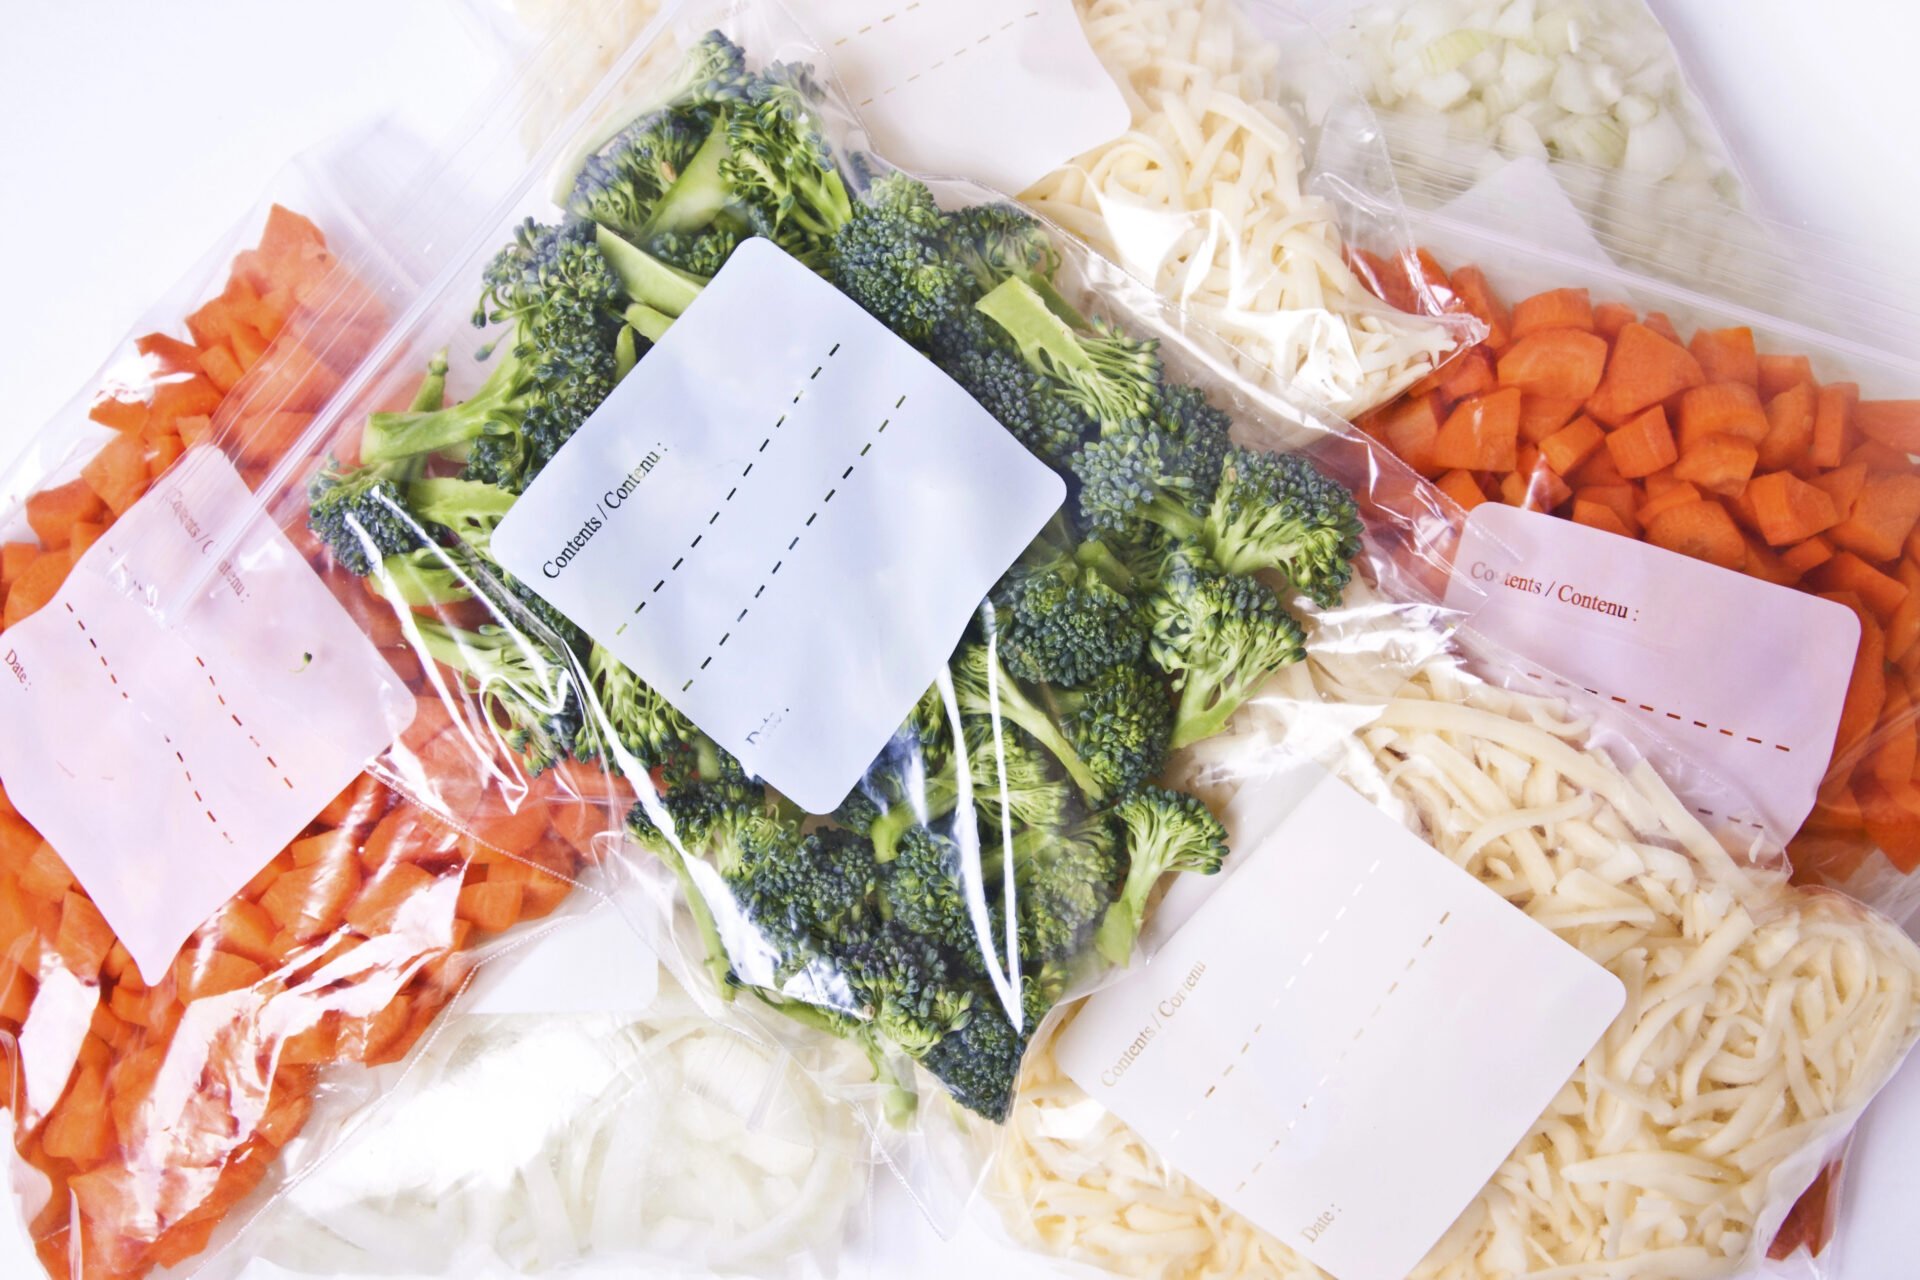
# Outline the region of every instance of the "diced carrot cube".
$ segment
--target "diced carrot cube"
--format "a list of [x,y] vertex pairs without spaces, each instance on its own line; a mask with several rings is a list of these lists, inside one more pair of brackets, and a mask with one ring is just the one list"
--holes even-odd
[[1609,486],[1627,483],[1628,479],[1619,470],[1610,451],[1603,448],[1595,452],[1567,478],[1577,486]]
[[1675,481],[1668,484],[1657,493],[1649,491],[1649,495],[1638,507],[1637,514],[1643,526],[1668,508],[1701,500],[1704,495],[1691,483]]
[[1786,472],[1774,472],[1754,478],[1747,487],[1758,530],[1770,547],[1802,543],[1839,523],[1840,517],[1831,495],[1822,489]]
[[[1468,470],[1456,469],[1444,473],[1437,482],[1437,488],[1465,511],[1470,511],[1487,500],[1486,495],[1473,475]],[[573,806],[584,810],[586,806]],[[605,826],[600,822],[595,828]]]
[[1651,331],[1677,346],[1684,345],[1677,329],[1665,312],[1648,312],[1642,322]]
[[258,964],[239,955],[203,947],[183,949],[176,961],[174,975],[183,1004],[254,986],[265,978],[265,970]]
[[1516,386],[1529,394],[1557,399],[1584,399],[1597,389],[1607,361],[1608,347],[1606,340],[1586,329],[1560,328],[1533,331],[1515,341],[1498,360],[1498,378],[1502,385]]
[[1435,396],[1407,397],[1386,410],[1375,419],[1382,441],[1415,472],[1430,479],[1440,473],[1433,460],[1433,449],[1441,426]]
[[104,1069],[87,1063],[75,1072],[63,1096],[50,1113],[42,1134],[41,1146],[47,1155],[86,1168],[100,1163],[106,1156],[113,1142],[111,1115],[107,1106]]
[[87,416],[94,421],[115,430],[125,432],[139,432],[146,423],[149,409],[146,395],[135,396],[104,392],[95,398]]
[[1835,545],[1855,552],[1870,562],[1887,562],[1899,557],[1905,542],[1920,520],[1920,476],[1903,473],[1867,477],[1846,518],[1826,533]]
[[1810,360],[1805,356],[1762,355],[1758,357],[1758,391],[1764,401],[1798,384],[1813,382]]
[[1577,496],[1573,500],[1572,518],[1574,522],[1625,537],[1634,537],[1632,528],[1625,523],[1615,509],[1608,505],[1583,499]]
[[349,906],[346,914],[347,922],[362,934],[376,936],[388,930],[398,913],[412,901],[422,896],[438,882],[438,877],[418,866],[405,862],[391,862],[368,882],[361,893]]
[[1679,452],[1662,406],[1655,404],[1607,436],[1606,445],[1620,474],[1627,479],[1641,478],[1671,466],[1679,459]]
[[517,922],[524,893],[524,885],[518,882],[484,881],[464,886],[459,892],[457,910],[458,916],[469,921],[481,932],[501,932]]
[[1813,439],[1807,458],[1813,466],[1827,468],[1840,466],[1847,449],[1854,406],[1858,400],[1858,386],[1852,383],[1834,383],[1819,389],[1816,398],[1816,411]]
[[1575,489],[1575,500],[1601,504],[1613,510],[1623,524],[1637,537],[1639,527],[1638,496],[1633,484],[1622,483],[1614,485],[1593,485]]
[[1765,438],[1769,429],[1768,417],[1753,388],[1743,383],[1716,383],[1688,389],[1681,394],[1678,421],[1678,440],[1681,453],[1686,455],[1693,443],[1712,435],[1723,434],[1736,436],[1757,443]]
[[260,904],[279,927],[302,939],[309,939],[329,933],[344,920],[347,904],[358,894],[361,884],[360,868],[354,859],[317,862],[306,867],[287,870],[275,878],[261,897]]
[[150,482],[145,443],[139,436],[120,434],[110,439],[83,468],[82,477],[116,519],[124,514],[145,492]]
[[20,577],[30,563],[40,555],[40,547],[34,542],[8,542],[0,545],[0,591]]
[[85,479],[81,478],[56,487],[42,490],[26,500],[27,519],[44,550],[53,551],[66,547],[70,541],[72,526],[78,522],[99,522],[107,515],[107,508]]
[[1537,444],[1572,421],[1580,412],[1584,399],[1559,399],[1524,394],[1521,404],[1519,431],[1521,439]]
[[1583,415],[1539,443],[1542,460],[1559,475],[1566,476],[1602,447],[1605,441],[1605,433],[1592,419]]
[[1762,470],[1781,470],[1800,465],[1814,444],[1817,394],[1811,383],[1799,383],[1775,396],[1764,406],[1768,429],[1760,443],[1759,466]]
[[1812,483],[1827,492],[1833,500],[1836,511],[1842,521],[1850,516],[1867,479],[1867,467],[1862,463],[1849,463],[1811,478]]
[[95,905],[81,893],[69,891],[63,899],[58,933],[55,939],[55,947],[69,971],[84,981],[93,982],[116,939],[113,931]]
[[1843,550],[1837,552],[1814,572],[1814,578],[1823,591],[1854,594],[1883,623],[1891,617],[1908,594],[1907,587],[1896,578],[1883,573],[1852,552]]
[[1642,324],[1629,324],[1621,331],[1610,356],[1600,385],[1588,402],[1588,411],[1603,424],[1623,423],[1684,390],[1705,384],[1705,377],[1697,361],[1686,349]]
[[268,911],[254,903],[236,897],[230,900],[203,925],[198,935],[206,944],[264,965],[276,963],[280,957],[274,942],[280,928]]
[[1616,302],[1606,302],[1595,307],[1593,313],[1594,331],[1609,342],[1613,341],[1626,326],[1636,321],[1638,315],[1630,306]]
[[1781,553],[1781,560],[1787,567],[1802,576],[1826,562],[1834,554],[1832,546],[1822,536],[1816,535],[1798,543],[1794,544]]
[[45,551],[33,560],[7,590],[4,613],[0,615],[0,629],[13,626],[40,610],[53,600],[71,570],[74,561],[70,547],[55,551]]
[[1920,399],[1912,400],[1862,400],[1853,405],[1852,422],[1867,438],[1909,454],[1920,452]]
[[1792,586],[1797,582],[1799,575],[1790,569],[1763,541],[1751,535],[1745,535],[1746,551],[1744,570],[1750,575],[1780,586]]
[[1674,467],[1675,478],[1695,484],[1700,489],[1726,496],[1736,495],[1744,490],[1755,469],[1758,450],[1751,440],[1732,435],[1711,435],[1695,441],[1690,448],[1685,449]]
[[1483,323],[1487,329],[1486,344],[1496,349],[1506,346],[1511,338],[1511,316],[1495,294],[1479,268],[1469,265],[1452,272],[1450,287],[1455,297],[1467,312]]
[[230,346],[222,342],[200,351],[199,365],[209,382],[223,395],[232,391],[244,374]]
[[1514,343],[1532,333],[1553,328],[1573,328],[1591,332],[1594,327],[1593,310],[1587,290],[1582,287],[1547,291],[1525,299],[1515,305],[1512,313],[1511,338]]
[[1745,542],[1732,518],[1719,503],[1708,500],[1697,500],[1666,507],[1646,521],[1646,539],[1655,545],[1729,569],[1741,568],[1745,559]]
[[1517,460],[1519,412],[1522,392],[1509,388],[1474,397],[1455,406],[1436,438],[1433,457],[1434,465],[1442,468],[1484,471],[1511,471]]
[[1699,362],[1708,382],[1740,382],[1757,389],[1759,380],[1759,363],[1752,330],[1746,326],[1713,330],[1697,330],[1689,344],[1689,350]]

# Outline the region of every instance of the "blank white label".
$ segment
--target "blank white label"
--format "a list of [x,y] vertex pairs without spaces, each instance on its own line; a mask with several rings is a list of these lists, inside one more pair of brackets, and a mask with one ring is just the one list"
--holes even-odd
[[1248,832],[1233,856],[1243,862],[1165,944],[1149,966],[1092,997],[1063,1034],[1056,1053],[1066,1073],[1211,1193],[1342,1280],[1401,1280],[1462,1212],[1572,1074],[1625,1003],[1620,982],[1389,819],[1337,780],[1326,774],[1265,838]]
[[[316,574],[270,520],[253,517],[253,498],[223,453],[204,447],[189,452],[82,557],[51,604],[0,637],[7,675],[0,680],[0,768],[11,799],[66,862],[151,984],[164,974],[182,943],[405,729],[415,711],[413,698]],[[243,520],[251,523],[190,606],[158,612],[162,592],[202,571],[218,537]]]
[[844,799],[943,667],[981,600],[1065,500],[1064,483],[949,378],[839,292],[765,239],[745,243],[699,298],[545,468],[493,535],[498,560],[655,688],[753,772],[813,813],[829,812]]
[[882,155],[915,173],[964,176],[1015,194],[1076,156],[1125,133],[1132,119],[1128,104],[1092,49],[1069,0],[797,0],[795,14],[827,51]]
[[1713,798],[1714,816],[1761,822],[1782,842],[1806,820],[1829,762],[1860,635],[1858,618],[1845,606],[1649,545],[1537,512],[1488,503],[1470,515],[1449,582],[1446,604],[1469,613],[1475,628],[1501,645],[1650,727],[1740,791],[1757,813],[1719,813],[1728,797]]

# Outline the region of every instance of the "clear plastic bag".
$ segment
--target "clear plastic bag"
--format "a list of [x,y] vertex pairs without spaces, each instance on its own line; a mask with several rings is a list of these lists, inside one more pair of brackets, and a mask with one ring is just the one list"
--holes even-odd
[[[1430,570],[1441,510],[1395,462],[1286,393],[1282,373],[1253,385],[1237,373],[1233,352],[1127,276],[990,194],[952,182],[930,190],[866,151],[847,104],[815,70],[820,53],[767,7],[684,4],[626,50],[569,130],[542,140],[535,163],[372,361],[398,379],[452,344],[447,410],[367,417],[358,401],[333,408],[321,433],[359,442],[359,469],[317,495],[312,517],[383,592],[419,603],[442,587],[530,600],[497,563],[513,514],[545,501],[585,435],[623,420],[611,399],[680,360],[746,380],[743,354],[674,344],[744,258],[809,265],[925,354],[1080,493],[981,602],[973,596],[921,679],[937,683],[894,713],[843,803],[803,809],[675,705],[691,684],[653,689],[617,655],[632,618],[584,637],[544,604],[550,665],[576,674],[577,722],[515,714],[511,747],[571,761],[565,776],[604,771],[608,791],[634,789],[632,869],[661,903],[662,945],[695,998],[776,1038],[838,1095],[864,1103],[884,1153],[937,1220],[948,1220],[975,1176],[966,1128],[1005,1116],[1022,1047],[1054,1001],[1128,959],[1148,895],[1165,871],[1213,869],[1223,854],[1216,821],[1193,797],[1146,787],[1169,744],[1210,734],[1262,673],[1300,657],[1294,607],[1323,609],[1330,638],[1349,624],[1338,603],[1350,576]],[[822,684],[892,660],[881,642],[894,622],[832,654],[793,644],[800,680]],[[601,529],[582,524],[583,538],[524,578],[548,593]],[[1181,535],[1159,540],[1136,481],[1167,490],[1155,512]],[[480,365],[453,339],[477,320],[491,328]],[[861,1047],[870,1068],[850,1079],[836,1037]],[[661,483],[658,458],[621,472],[630,484]],[[767,442],[725,456],[746,477]],[[918,359],[896,346],[874,383]],[[1078,629],[1054,626],[1054,602],[1080,610]],[[1158,450],[1158,479],[1127,458]],[[434,651],[441,664],[459,664],[465,641]],[[391,482],[370,507],[338,503]],[[874,527],[869,540],[907,537],[911,530]],[[1129,536],[1095,538],[1102,520]]]
[[[1709,832],[1648,764],[1595,747],[1592,720],[1558,699],[1499,686],[1500,655],[1479,655],[1472,631],[1404,679],[1346,658],[1317,655],[1272,681],[1224,734],[1191,753],[1187,778],[1225,812],[1236,841],[1256,840],[1290,774],[1313,759],[1512,903],[1623,979],[1628,1005],[1547,1113],[1413,1274],[1417,1277],[1593,1273],[1621,1277],[1738,1275],[1760,1260],[1781,1221],[1920,1033],[1920,952],[1893,924],[1837,895],[1789,886],[1783,868],[1739,831]],[[1323,1275],[1290,1248],[1224,1208],[1066,1078],[1046,1052],[1036,1053],[990,1180],[991,1195],[1016,1241],[1121,1274],[1166,1276]],[[1772,1011],[1792,1008],[1795,1035],[1768,1034]]]

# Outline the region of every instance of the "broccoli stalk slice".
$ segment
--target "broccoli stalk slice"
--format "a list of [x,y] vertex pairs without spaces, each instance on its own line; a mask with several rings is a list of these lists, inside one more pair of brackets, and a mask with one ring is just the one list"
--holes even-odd
[[615,381],[623,380],[637,365],[639,358],[637,342],[639,335],[631,324],[622,325],[616,338],[615,349]]
[[604,227],[596,227],[596,242],[621,286],[632,299],[670,317],[679,318],[702,291],[706,282],[663,261]]
[[1045,710],[1032,701],[986,645],[971,646],[955,665],[954,680],[957,699],[963,712],[980,717],[998,716],[1026,731],[1057,760],[1090,802],[1099,803],[1106,791],[1064,733]]
[[715,991],[723,1001],[732,1001],[736,991],[731,960],[710,907],[691,874],[684,857],[674,838],[669,837],[646,810],[645,801],[634,803],[627,816],[627,831],[639,844],[667,865],[678,882],[699,939],[703,965],[713,982]]
[[432,477],[415,481],[406,488],[406,504],[418,520],[448,529],[474,550],[484,554],[489,552],[492,531],[513,507],[516,495],[488,483],[451,477]]
[[472,631],[459,630],[435,619],[418,618],[411,625],[418,645],[430,659],[464,676],[500,740],[519,756],[534,775],[560,760],[570,749],[579,731],[580,705],[569,673],[561,658],[532,636],[504,627],[487,623]]
[[977,309],[1002,327],[1031,368],[1057,380],[1064,395],[1107,427],[1149,414],[1158,395],[1159,361],[1151,346],[1102,331],[1082,332],[1024,277],[1014,276],[999,284],[976,304]]
[[1227,852],[1224,828],[1195,796],[1156,787],[1141,787],[1116,806],[1113,814],[1125,830],[1129,866],[1120,896],[1107,910],[1095,934],[1096,951],[1111,964],[1124,965],[1131,955],[1153,889],[1165,874],[1179,870],[1212,875],[1219,870]]
[[407,610],[464,603],[475,595],[469,577],[446,563],[445,552],[437,548],[421,548],[412,552],[385,558],[369,578],[374,591],[389,602]]
[[675,232],[697,231],[711,224],[733,201],[733,194],[722,176],[722,168],[733,152],[723,123],[715,126],[672,186],[655,205],[644,227],[644,238]]
[[445,407],[446,382],[449,366],[449,349],[443,346],[430,358],[427,372],[408,407],[412,412],[433,412]]
[[465,402],[451,407],[370,414],[360,443],[363,464],[373,465],[446,452],[484,436],[511,434],[518,418],[514,403],[524,391],[531,372],[517,350],[509,350],[479,390]]
[[635,332],[652,343],[658,343],[675,322],[675,318],[655,308],[642,303],[634,303],[627,308],[624,314],[628,332]]

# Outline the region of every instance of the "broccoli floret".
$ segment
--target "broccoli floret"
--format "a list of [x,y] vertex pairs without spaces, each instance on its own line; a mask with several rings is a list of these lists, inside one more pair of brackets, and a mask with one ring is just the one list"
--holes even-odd
[[491,536],[516,501],[516,495],[486,482],[449,477],[433,477],[413,482],[406,487],[403,504],[420,522],[445,529],[481,556],[491,557]]
[[966,645],[956,656],[951,665],[953,687],[962,712],[971,717],[989,720],[996,716],[1024,731],[1060,763],[1084,795],[1096,802],[1104,796],[1105,788],[1059,726],[1026,692],[1004,668],[993,649],[986,644],[974,643]]
[[[666,699],[597,643],[588,649],[585,663],[589,684],[594,693],[597,712],[590,708],[577,754],[586,758],[609,757],[616,766],[625,768],[624,754],[642,771],[660,770],[669,788],[697,780],[715,781],[722,773],[718,747]],[[620,745],[618,753],[602,750],[602,740],[609,737]]]
[[[1016,729],[1006,730],[997,753],[990,733],[975,733],[969,756],[970,782],[975,807],[989,825],[997,828],[1003,824],[1047,826],[1059,823],[1075,799],[1071,784],[1055,771],[1049,755]],[[932,767],[884,767],[869,776],[871,816],[862,811],[859,829],[869,834],[880,862],[892,861],[902,836],[953,811],[959,797],[959,778],[948,754]]]
[[1125,964],[1131,954],[1152,891],[1164,874],[1181,870],[1211,875],[1218,871],[1227,853],[1225,829],[1197,798],[1186,793],[1146,786],[1119,802],[1112,814],[1124,829],[1128,868],[1123,889],[1099,925],[1095,941],[1099,953],[1112,964]]
[[1146,605],[1152,624],[1151,653],[1156,663],[1172,674],[1180,696],[1171,743],[1176,749],[1217,734],[1237,709],[1274,670],[1305,658],[1304,632],[1270,588],[1251,577],[1215,572],[1187,557],[1176,555]]
[[536,774],[568,757],[581,725],[582,708],[569,659],[528,632],[487,623],[472,631],[455,628],[437,620],[424,618],[414,621],[422,650],[436,662],[461,674],[502,743],[522,759],[530,773]]
[[377,465],[348,470],[330,458],[308,486],[308,524],[342,568],[365,577],[379,561],[411,551],[422,542],[422,530],[407,510],[402,489],[406,466]]
[[755,810],[737,850],[723,844],[716,852],[733,863],[719,865],[744,915],[781,955],[780,971],[785,975],[803,968],[816,955],[836,956],[846,940],[868,927],[877,918],[874,903],[879,873],[868,842],[854,833],[828,827],[800,837],[797,826],[779,817],[764,817]]
[[[939,361],[941,368],[1033,454],[1056,468],[1065,468],[1097,426],[1079,407],[1033,371],[1016,353],[1002,348],[957,346]],[[947,346],[952,340],[941,329],[934,334],[935,344]]]
[[731,227],[716,225],[696,233],[672,232],[659,234],[648,243],[654,255],[670,265],[694,276],[709,278],[717,274],[741,242],[741,234]]
[[971,273],[978,293],[982,296],[1012,277],[1050,279],[1061,263],[1048,232],[1040,221],[1014,204],[999,202],[966,207],[947,216],[947,241],[949,253]]
[[958,1103],[997,1124],[1004,1121],[1010,1109],[1026,1038],[1014,1029],[991,991],[983,991],[973,1000],[971,1012],[962,1025],[939,1040],[919,1061],[943,1084]]
[[1151,415],[1158,400],[1161,365],[1156,341],[1132,339],[1101,320],[1080,328],[1066,319],[1025,278],[1013,277],[998,285],[976,305],[1005,330],[1031,368],[1053,380],[1062,394],[1106,427]]
[[1276,454],[1234,447],[1229,453],[1205,523],[1205,540],[1215,561],[1227,572],[1246,574],[1269,568],[1283,573],[1294,586],[1323,608],[1336,606],[1352,576],[1352,563],[1360,550],[1363,528],[1352,494],[1298,454]]
[[1114,897],[1119,879],[1119,851],[1111,823],[1100,813],[1063,825],[1026,829],[1013,840],[1022,960],[1031,969],[1067,962],[1082,951]]
[[964,955],[974,945],[974,933],[962,891],[959,848],[952,840],[924,826],[914,826],[902,835],[890,860],[880,863],[880,910],[884,918]]
[[837,951],[834,962],[864,1006],[864,1010],[880,1037],[919,1060],[975,1017],[973,994],[957,983],[947,959],[931,940],[899,924],[888,922],[866,930]]
[[[808,265],[818,268],[827,262],[830,240],[854,216],[852,199],[817,119],[816,107],[825,92],[810,68],[800,64],[772,64],[747,80],[742,101],[727,108],[717,133],[723,130],[724,153],[708,179],[697,159],[666,200],[704,210],[712,203],[697,191],[682,193],[689,183],[719,187],[717,209],[742,204],[753,228]],[[664,225],[657,219],[653,230],[688,229]]]
[[712,124],[709,114],[675,106],[632,123],[583,164],[567,203],[569,211],[629,238],[641,240],[655,204],[677,182],[709,134]]
[[997,585],[993,595],[1002,661],[1017,678],[1047,684],[1076,686],[1112,665],[1137,661],[1145,645],[1145,630],[1135,603],[1096,574],[1069,558],[1039,570],[1017,571]]
[[1107,433],[1083,447],[1073,460],[1073,471],[1080,482],[1079,507],[1083,519],[1094,529],[1137,540],[1149,536],[1154,526],[1172,540],[1198,539],[1215,488],[1203,456],[1179,437],[1146,421]]
[[953,663],[953,682],[962,710],[970,716],[990,718],[995,715],[1020,728],[1056,758],[1091,803],[1133,787],[1159,771],[1166,757],[1173,711],[1165,689],[1156,677],[1137,664],[1119,664],[1105,669],[1080,688],[1050,691],[1058,722],[1034,702],[985,644],[970,644],[963,649]]
[[911,342],[925,343],[937,325],[969,300],[966,271],[946,253],[946,219],[927,187],[907,175],[895,173],[876,180],[833,237],[827,276],[840,289],[899,336]]

